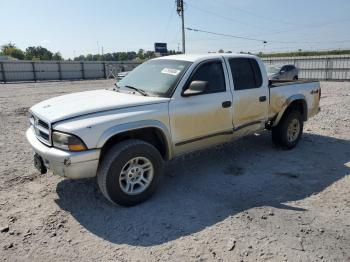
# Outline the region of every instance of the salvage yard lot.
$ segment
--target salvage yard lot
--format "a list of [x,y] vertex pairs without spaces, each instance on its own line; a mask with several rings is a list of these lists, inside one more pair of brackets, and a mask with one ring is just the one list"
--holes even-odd
[[350,261],[350,83],[332,82],[322,82],[321,112],[305,124],[303,139],[293,151],[283,151],[273,146],[268,132],[244,138],[237,141],[175,159],[167,164],[164,178],[155,196],[145,203],[131,208],[125,208],[114,206],[107,202],[98,190],[95,179],[74,181],[61,179],[50,172],[40,176],[33,166],[33,154],[25,138],[25,131],[28,126],[26,116],[28,108],[41,100],[72,92],[113,87],[113,82],[109,80],[91,81],[6,84],[0,86],[0,245],[0,260],[11,261],[52,261],[56,260],[111,261],[259,261],[264,260],[287,261]]

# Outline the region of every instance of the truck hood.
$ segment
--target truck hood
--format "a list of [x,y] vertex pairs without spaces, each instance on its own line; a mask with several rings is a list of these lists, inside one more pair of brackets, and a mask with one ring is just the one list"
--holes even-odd
[[49,123],[52,123],[71,118],[83,115],[101,112],[102,111],[118,109],[137,106],[159,103],[168,102],[169,98],[143,96],[130,93],[123,93],[110,90],[95,90],[93,91],[88,91],[69,94],[52,98],[41,102],[31,107],[30,112],[39,118]]

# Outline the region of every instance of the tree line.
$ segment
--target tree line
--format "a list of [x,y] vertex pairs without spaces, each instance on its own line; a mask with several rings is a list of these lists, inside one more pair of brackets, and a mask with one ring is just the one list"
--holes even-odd
[[348,49],[338,50],[318,51],[304,51],[300,49],[298,51],[292,52],[288,52],[268,53],[263,53],[261,52],[257,54],[258,56],[263,58],[278,57],[287,57],[306,56],[315,56],[334,55],[348,55],[350,54],[350,50]]
[[[0,49],[0,55],[9,56],[15,58],[19,60],[54,60],[59,61],[64,60],[60,52],[56,52],[54,53],[45,48],[41,46],[31,46],[25,49],[25,51],[19,49],[16,45],[12,43],[4,44]],[[137,60],[141,61],[153,58],[156,56],[154,51],[146,51],[143,49],[139,49],[138,52],[133,51],[125,52],[117,52],[102,54],[96,54],[80,55],[72,59],[75,61],[126,61]],[[292,52],[264,53],[260,52],[261,53],[255,54],[261,57],[281,57],[304,56],[338,55],[350,55],[350,49],[340,50],[318,51],[306,51],[299,49],[298,51]],[[169,50],[168,55],[179,54],[182,53],[174,50],[173,50]],[[225,51],[221,48],[217,53],[233,53],[230,51]],[[240,53],[245,53],[252,54],[249,52],[245,52],[241,51]]]
[[54,53],[45,48],[41,46],[31,46],[29,47],[24,51],[16,47],[16,45],[12,43],[9,43],[2,46],[1,45],[0,51],[0,55],[13,57],[19,60],[63,60],[62,55],[58,52]]
[[[55,60],[59,61],[64,60],[60,52],[54,53],[45,48],[41,46],[33,46],[29,47],[24,51],[19,48],[13,43],[9,43],[4,45],[0,49],[0,55],[13,57],[19,60]],[[127,52],[118,52],[102,54],[96,54],[80,55],[72,59],[75,61],[123,61],[138,60],[142,61],[156,57],[156,56],[154,51],[146,51],[140,48],[138,52],[131,51]],[[174,50],[169,50],[168,53],[169,55],[182,53]]]
[[[122,61],[139,60],[141,61],[153,58],[157,57],[156,56],[154,51],[146,51],[143,49],[139,49],[138,53],[134,51],[124,52],[117,52],[102,54],[95,54],[81,55],[77,57],[74,58],[74,61]],[[174,50],[168,50],[168,55],[178,54],[182,53]]]

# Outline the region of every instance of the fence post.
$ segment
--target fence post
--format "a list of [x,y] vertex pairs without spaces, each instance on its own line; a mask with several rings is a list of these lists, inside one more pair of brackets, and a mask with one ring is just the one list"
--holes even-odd
[[62,80],[62,76],[61,63],[60,61],[57,62],[58,68],[59,80]]
[[326,58],[326,62],[325,75],[325,80],[328,81],[329,79],[329,62],[330,58]]
[[103,62],[104,78],[107,79],[106,65],[106,62]]
[[35,66],[35,62],[33,61],[31,62],[32,68],[32,70],[35,83],[37,80],[36,71]]
[[0,62],[1,69],[2,73],[2,78],[4,83],[6,83],[6,79],[3,62]]
[[337,79],[333,79],[333,57],[331,60],[329,57],[328,66],[328,79],[331,80],[335,80]]
[[86,76],[85,75],[85,68],[83,60],[81,63],[82,77],[85,81]]

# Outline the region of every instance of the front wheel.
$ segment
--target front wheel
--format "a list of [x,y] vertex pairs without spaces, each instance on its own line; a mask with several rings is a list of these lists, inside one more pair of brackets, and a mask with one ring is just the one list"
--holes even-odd
[[163,160],[158,150],[150,144],[140,140],[131,139],[118,143],[108,151],[101,161],[97,174],[97,179],[100,190],[107,199],[113,203],[125,206],[132,206],[145,201],[153,194],[157,186],[163,171]]
[[286,149],[291,149],[295,147],[299,141],[303,132],[303,121],[301,113],[298,111],[294,110],[289,113],[284,117],[278,125],[272,129],[272,139],[275,144],[282,147]]

